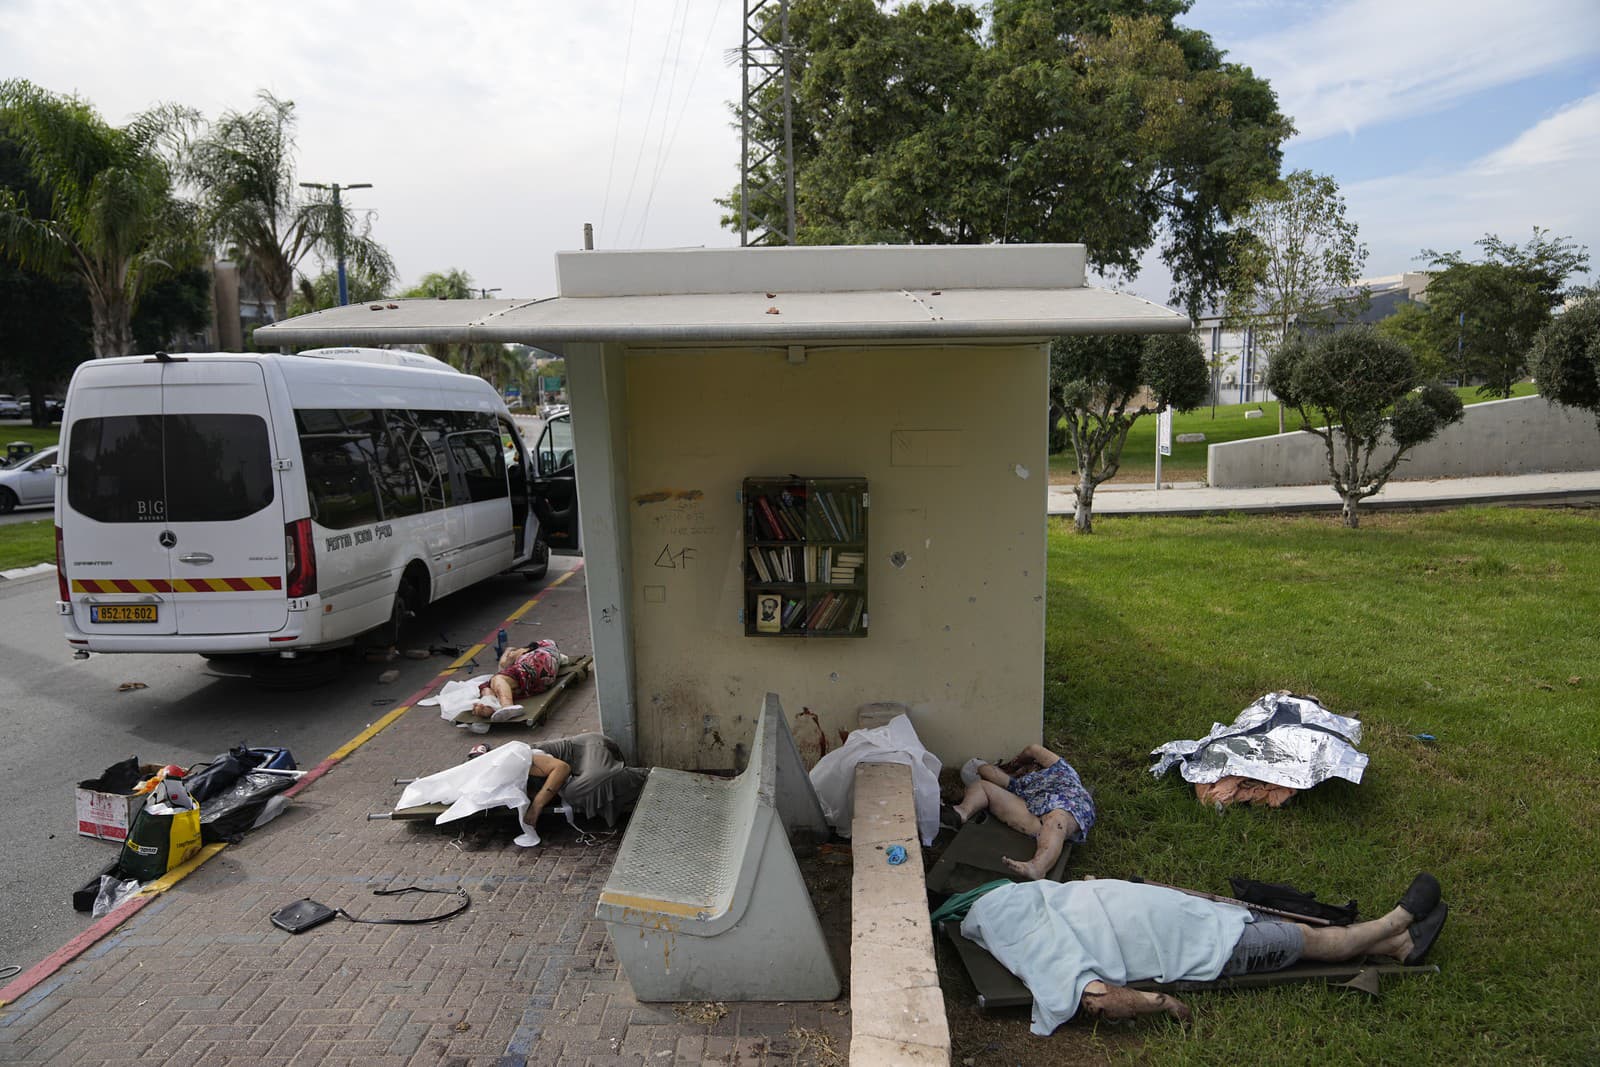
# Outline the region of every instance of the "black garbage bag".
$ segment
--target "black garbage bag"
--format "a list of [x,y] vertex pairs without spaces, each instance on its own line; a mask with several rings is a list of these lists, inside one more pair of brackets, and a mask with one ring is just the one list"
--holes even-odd
[[246,771],[228,789],[201,804],[201,839],[203,843],[236,842],[255,825],[274,796],[288,789],[297,781],[297,776],[263,771]]
[[80,788],[112,794],[131,794],[135,786],[149,775],[142,771],[138,756],[132,756],[125,760],[107,767],[98,778],[84,780],[77,783]]
[[1317,900],[1315,891],[1303,891],[1290,884],[1262,882],[1234,875],[1230,880],[1235,899],[1301,915],[1324,918],[1332,925],[1349,925],[1356,921],[1358,914],[1358,902],[1351,900],[1342,906]]
[[189,772],[183,781],[191,796],[202,805],[233,787],[255,764],[251,762],[245,750],[241,747],[215,757],[210,763]]

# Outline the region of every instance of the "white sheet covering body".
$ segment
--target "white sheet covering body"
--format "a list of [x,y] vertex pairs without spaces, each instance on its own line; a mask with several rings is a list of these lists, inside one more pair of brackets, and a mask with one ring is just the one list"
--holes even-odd
[[447,803],[451,806],[436,819],[436,824],[443,824],[477,812],[503,806],[515,808],[523,832],[513,842],[526,848],[540,844],[539,835],[525,819],[530,802],[526,786],[535,750],[523,742],[512,740],[481,756],[445,770],[413,781],[407,785],[396,806],[402,808],[432,803]]
[[861,762],[905,764],[911,767],[918,831],[924,846],[931,844],[939,829],[939,784],[940,760],[922,745],[908,716],[896,715],[885,726],[852,731],[841,747],[823,756],[809,774],[829,825],[842,837],[850,837],[853,812],[853,791],[856,765]]
[[[416,702],[420,706],[438,706],[442,720],[459,724],[476,726],[488,722],[497,723],[516,720],[523,717],[523,707],[520,703],[502,706],[492,691],[479,692],[480,686],[488,683],[493,675],[485,674],[464,680],[453,680],[446,683],[436,695]],[[489,720],[480,719],[471,710],[479,702],[495,710]]]
[[982,945],[1028,987],[1033,996],[1032,1033],[1046,1036],[1075,1014],[1085,987],[1096,978],[1113,985],[1149,979],[1165,982],[1185,980],[1210,981],[1219,976],[1250,917],[1246,908],[1204,900],[1172,889],[1111,879],[1065,882],[1036,881],[999,888],[978,899],[961,925],[962,933]]

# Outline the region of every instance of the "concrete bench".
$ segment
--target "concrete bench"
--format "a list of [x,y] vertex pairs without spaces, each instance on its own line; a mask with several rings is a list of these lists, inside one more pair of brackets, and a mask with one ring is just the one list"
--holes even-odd
[[[851,976],[852,1033],[849,1062],[878,1065],[948,1065],[952,1047],[936,965],[910,766],[862,762],[856,768],[851,832],[853,862]],[[905,847],[906,860],[894,866],[886,858],[890,845]]]
[[840,994],[840,982],[790,844],[791,834],[826,838],[828,829],[776,694],[765,695],[747,767],[733,779],[654,767],[639,799],[597,907],[596,916],[605,922],[618,960],[641,1002],[671,1001],[830,1000]]

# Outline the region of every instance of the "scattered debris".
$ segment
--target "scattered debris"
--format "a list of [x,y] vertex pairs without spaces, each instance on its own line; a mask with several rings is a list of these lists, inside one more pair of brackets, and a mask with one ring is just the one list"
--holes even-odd
[[146,683],[135,681],[128,681],[120,684],[117,688],[117,692],[126,692],[147,689],[148,685]]
[[377,681],[381,684],[386,684],[395,681],[399,676],[399,671],[395,669],[390,669],[380,674]]
[[797,1042],[796,1061],[800,1062],[833,1065],[844,1062],[830,1034],[822,1031],[800,1027],[795,1025],[789,1029],[788,1036]]
[[431,654],[429,650],[425,649],[406,649],[403,654],[407,659],[420,660],[427,659]]
[[723,1002],[693,1002],[674,1005],[674,1012],[687,1021],[702,1025],[712,1025],[727,1015],[729,1010]]
[[767,309],[765,313],[771,315],[777,315],[781,313],[776,306],[772,306]]

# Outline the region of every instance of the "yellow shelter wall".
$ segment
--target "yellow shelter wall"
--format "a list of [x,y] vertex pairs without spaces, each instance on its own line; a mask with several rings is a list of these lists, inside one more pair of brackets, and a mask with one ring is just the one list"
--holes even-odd
[[[1041,736],[1047,479],[1045,347],[1028,344],[1003,346],[809,348],[800,365],[774,349],[629,352],[626,363],[631,599],[640,759],[647,764],[708,770],[741,766],[765,692],[776,691],[792,724],[806,707],[815,712],[832,749],[866,703],[891,700],[908,706],[921,740],[947,764],[976,755],[1003,759]],[[862,639],[746,637],[742,623],[744,539],[739,491],[746,476],[863,476],[869,481],[869,635]]]

